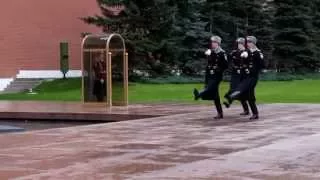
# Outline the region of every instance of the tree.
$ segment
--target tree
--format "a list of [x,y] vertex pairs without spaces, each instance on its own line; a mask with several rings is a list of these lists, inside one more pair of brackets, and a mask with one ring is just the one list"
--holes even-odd
[[312,31],[312,39],[315,46],[314,49],[315,54],[313,55],[317,58],[314,60],[316,60],[315,64],[316,68],[314,69],[318,70],[319,65],[320,67],[320,62],[318,58],[319,56],[320,58],[320,0],[313,0],[312,13],[314,15],[312,21],[313,28]]
[[[119,33],[125,38],[128,49],[131,64],[136,66],[140,65],[146,67],[146,63],[152,66],[159,64],[155,62],[144,62],[147,60],[152,61],[155,56],[157,60],[164,59],[165,55],[161,52],[166,41],[167,35],[171,28],[173,20],[173,16],[170,16],[175,13],[175,8],[170,0],[96,0],[101,10],[102,14],[101,16],[97,15],[83,18],[86,23],[93,24],[99,27],[102,27],[103,31],[108,32]],[[124,7],[122,11],[114,14],[114,9],[109,8],[116,5],[122,5],[119,7]]]
[[232,47],[234,41],[237,37],[237,31],[236,20],[232,15],[230,11],[231,6],[229,6],[230,4],[229,0],[214,0],[216,1],[207,0],[203,10],[202,12],[204,15],[204,19],[207,23],[206,27],[206,31],[210,32],[212,34],[220,36],[222,39],[222,48],[226,50],[230,50],[230,47]]
[[317,61],[315,58],[315,42],[312,40],[314,35],[312,31],[313,27],[313,10],[312,12],[313,3],[312,1],[296,0],[274,0],[275,7],[277,7],[273,24],[275,29],[274,40],[274,55],[277,59],[279,64],[285,69],[293,72],[308,70],[314,70],[317,65]]
[[207,42],[210,37],[210,33],[205,31],[206,22],[202,20],[202,15],[200,12],[204,5],[204,1],[194,0],[188,0],[184,1],[176,1],[175,5],[177,9],[177,13],[175,14],[174,19],[173,27],[168,40],[167,44],[168,54],[172,54],[172,63],[180,69],[181,69],[183,73],[189,75],[193,75],[199,73],[203,69],[204,61],[204,52],[207,47]]
[[254,0],[250,1],[242,0],[235,1],[231,0],[228,0],[229,13],[232,15],[233,22],[236,27],[236,37],[242,36],[243,37],[249,35],[253,35],[257,37],[258,41],[257,46],[263,51],[266,60],[270,60],[272,56],[272,35],[273,31],[272,26],[272,20],[273,8],[268,1],[262,0]]

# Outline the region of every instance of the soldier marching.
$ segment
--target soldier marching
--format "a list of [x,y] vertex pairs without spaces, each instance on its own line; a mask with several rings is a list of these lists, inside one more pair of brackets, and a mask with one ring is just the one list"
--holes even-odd
[[194,89],[194,97],[196,101],[200,98],[204,100],[213,100],[216,108],[217,113],[216,117],[213,118],[218,119],[224,118],[223,117],[223,112],[220,100],[219,91],[219,87],[220,83],[222,80],[224,71],[226,70],[228,66],[228,62],[226,53],[221,47],[221,38],[218,36],[212,36],[210,40],[211,40],[211,46],[205,53],[207,56],[208,61],[207,62],[205,77],[205,86],[204,90],[200,92],[196,89]]
[[[243,38],[239,38],[236,40],[237,48],[230,53],[229,59],[230,63],[229,67],[231,72],[230,88],[228,92],[227,92],[224,97],[228,100],[223,104],[228,108],[229,108],[233,101],[230,97],[231,93],[236,90],[236,89],[241,82],[244,78],[244,74],[243,67],[244,57],[241,57],[241,54],[246,51],[245,46],[245,39]],[[249,110],[248,105],[246,100],[239,98],[241,99],[238,99],[241,103],[243,110],[243,112],[239,115],[247,115],[249,114]]]
[[232,51],[228,59],[224,50],[222,50],[220,46],[221,42],[221,38],[218,36],[211,36],[212,48],[207,50],[205,53],[208,57],[208,63],[206,69],[205,88],[201,93],[195,88],[193,93],[196,100],[200,98],[204,100],[214,100],[214,101],[218,114],[214,119],[219,119],[223,118],[223,112],[220,101],[219,92],[219,85],[222,80],[224,71],[228,68],[228,60],[231,71],[230,89],[224,96],[227,100],[224,104],[228,109],[234,100],[238,100],[242,103],[243,112],[239,115],[249,115],[248,103],[252,113],[250,120],[259,119],[259,112],[256,104],[255,89],[259,79],[259,75],[264,66],[264,59],[263,54],[256,45],[257,41],[257,38],[253,36],[248,36],[246,38],[238,38],[236,42],[238,46],[237,49]]

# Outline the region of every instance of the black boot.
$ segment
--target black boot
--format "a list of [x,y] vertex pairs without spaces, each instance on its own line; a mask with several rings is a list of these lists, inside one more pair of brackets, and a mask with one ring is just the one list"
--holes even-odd
[[250,117],[250,120],[259,119],[257,106],[256,105],[255,100],[249,100],[249,105],[253,115]]
[[223,119],[223,114],[219,114],[221,113],[217,114],[218,115],[214,117],[215,120],[219,119]]
[[241,113],[240,114],[240,115],[245,116],[251,114],[249,112],[249,108],[247,102],[243,100],[240,101],[244,111]]
[[199,92],[195,87],[193,91],[194,96],[194,100],[198,100],[200,96],[199,97]]
[[228,107],[229,109],[230,105],[228,102],[223,102],[223,103],[227,109]]
[[223,112],[222,107],[220,101],[220,97],[219,99],[218,95],[214,101],[214,103],[216,107],[217,112],[217,116],[213,118],[216,119],[222,119],[223,117]]
[[258,114],[254,114],[248,119],[253,120],[259,119],[259,118]]
[[245,111],[239,114],[242,116],[246,116],[250,114],[248,111]]
[[224,101],[223,103],[227,109],[228,108],[229,108],[232,103],[233,100],[230,98],[230,93],[227,93],[224,97],[227,101],[228,102]]

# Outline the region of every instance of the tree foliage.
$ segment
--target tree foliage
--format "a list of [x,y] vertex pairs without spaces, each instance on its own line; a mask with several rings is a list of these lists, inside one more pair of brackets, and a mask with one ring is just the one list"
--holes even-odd
[[[101,10],[101,15],[82,18],[85,22],[101,27],[103,31],[119,33],[125,37],[132,68],[145,69],[150,69],[157,75],[169,73],[174,68],[181,69],[184,74],[194,75],[201,71],[205,61],[203,53],[208,46],[210,36],[214,34],[222,37],[222,46],[227,52],[234,48],[235,39],[241,36],[252,35],[256,36],[258,40],[258,46],[265,55],[268,67],[280,70],[300,71],[304,70],[313,71],[319,67],[319,61],[320,37],[319,33],[320,27],[320,0],[248,0],[186,0],[182,1],[170,0],[96,0]],[[118,12],[109,7],[116,6],[120,7]],[[121,7],[125,7],[122,11]]]

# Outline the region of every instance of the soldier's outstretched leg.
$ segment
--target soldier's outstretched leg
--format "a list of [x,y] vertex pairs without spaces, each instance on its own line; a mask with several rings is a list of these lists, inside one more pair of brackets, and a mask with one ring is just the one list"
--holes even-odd
[[224,95],[224,98],[227,100],[222,103],[224,104],[226,108],[229,108],[232,103],[233,103],[234,99],[231,99],[230,95],[235,91],[236,91],[238,87],[241,82],[241,78],[240,74],[236,72],[232,72],[230,83],[230,87],[228,92]]
[[242,115],[249,115],[249,108],[246,100],[242,100],[240,101],[243,108],[243,112],[239,114]]
[[208,90],[209,91],[207,88],[203,90],[200,92],[199,92],[195,87],[193,91],[194,99],[194,100],[198,100],[198,99],[203,97],[203,94],[208,94]]
[[241,93],[241,91],[239,90],[232,92],[230,96],[229,96],[231,100],[235,100],[234,99],[238,98]]
[[198,100],[200,98],[200,94],[198,90],[197,90],[195,87],[193,91],[194,99],[194,100]]
[[224,101],[223,103],[227,109],[228,108],[229,108],[233,101],[230,97],[231,91],[231,90],[223,97],[228,101]]

